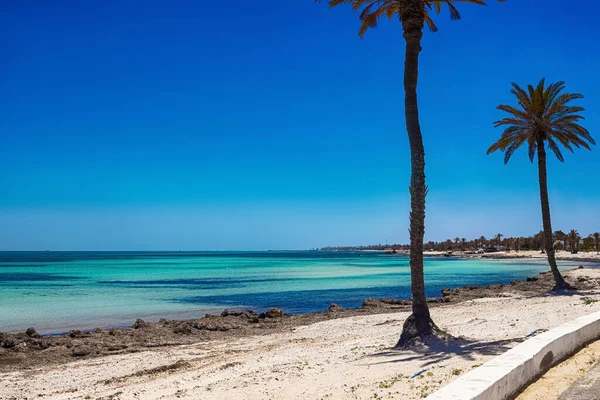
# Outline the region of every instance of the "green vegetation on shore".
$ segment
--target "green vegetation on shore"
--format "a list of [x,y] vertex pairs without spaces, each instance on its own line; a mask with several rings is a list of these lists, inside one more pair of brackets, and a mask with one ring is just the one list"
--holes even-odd
[[[534,235],[526,237],[505,237],[501,234],[498,234],[489,239],[484,236],[470,240],[463,238],[448,239],[440,242],[430,241],[424,244],[425,251],[476,251],[481,249],[491,251],[503,251],[507,250],[516,251],[525,251],[534,250],[541,251],[544,247],[544,232],[541,231]],[[555,250],[563,250],[570,251],[575,254],[580,251],[587,252],[600,252],[600,232],[590,234],[586,237],[581,237],[576,230],[571,230],[568,235],[559,229],[553,233],[553,245]],[[378,244],[374,245],[350,246],[329,246],[318,249],[321,251],[378,251],[393,250],[398,251],[411,249],[408,244]]]

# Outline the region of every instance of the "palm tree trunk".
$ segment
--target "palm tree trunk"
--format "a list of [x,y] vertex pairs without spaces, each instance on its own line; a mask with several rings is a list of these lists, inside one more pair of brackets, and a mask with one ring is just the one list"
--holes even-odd
[[423,242],[425,227],[425,202],[427,191],[425,180],[425,153],[419,121],[417,97],[418,67],[419,55],[421,48],[422,31],[424,24],[422,1],[416,0],[408,0],[401,16],[406,44],[404,79],[405,99],[405,116],[411,154],[411,179],[410,186],[411,202],[410,225],[410,257],[412,300],[412,315],[405,321],[401,336],[396,346],[401,347],[405,346],[413,339],[431,334],[436,328],[431,319],[425,293],[423,262]]
[[554,276],[555,284],[554,290],[560,290],[569,288],[568,284],[564,280],[557,266],[553,243],[553,236],[551,224],[550,210],[547,183],[546,158],[545,144],[542,139],[538,139],[537,147],[540,194],[542,213],[543,226],[545,247],[549,265]]

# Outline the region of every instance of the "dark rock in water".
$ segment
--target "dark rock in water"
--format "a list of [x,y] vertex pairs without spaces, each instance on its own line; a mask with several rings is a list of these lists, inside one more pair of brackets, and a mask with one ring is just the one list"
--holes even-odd
[[5,337],[0,344],[2,348],[14,348],[16,345],[17,347],[17,341],[14,339],[10,337]]
[[89,347],[85,346],[79,346],[74,348],[73,348],[71,352],[72,356],[77,357],[81,357],[86,356],[92,353],[92,351]]
[[452,290],[448,288],[445,288],[441,290],[441,293],[443,297],[447,297],[451,295],[452,294]]
[[118,329],[114,328],[110,328],[108,332],[110,334],[108,335],[114,336],[118,335],[120,332]]
[[584,267],[585,266],[581,265],[576,269],[584,269]]
[[406,305],[404,306],[412,305],[412,301],[410,300],[401,300],[389,298],[383,298],[379,301],[382,303],[392,305]]
[[528,282],[534,282],[539,280],[539,278],[537,277],[527,277],[526,280]]
[[464,286],[464,289],[473,290],[475,290],[481,288],[477,285],[472,285],[470,286]]
[[510,282],[510,285],[513,286],[518,284],[520,282],[516,281],[514,281],[514,280]]
[[148,322],[147,324],[144,320],[138,318],[134,323],[132,326],[133,329],[138,329],[143,328],[147,326],[148,326]]
[[80,338],[84,335],[83,334],[80,330],[71,330],[70,332],[69,330],[68,336],[72,338]]
[[276,318],[283,317],[283,313],[281,309],[277,308],[271,308],[265,313],[267,318]]
[[495,284],[489,285],[489,289],[502,289],[504,285],[500,283],[501,284]]
[[42,337],[41,336],[32,326],[25,331],[25,334],[29,337],[38,339]]
[[93,330],[93,334],[94,333],[98,334],[103,332],[103,329],[99,328],[94,328]]
[[258,318],[261,319],[265,319],[266,317],[266,313],[262,312],[264,313],[259,314]]
[[335,303],[333,303],[329,306],[328,311],[331,312],[341,312],[346,310],[341,306]]
[[382,303],[378,300],[374,298],[369,298],[363,301],[362,308],[382,307]]
[[166,325],[164,324],[168,324],[169,321],[168,320],[164,318],[160,318],[158,322],[161,324]]

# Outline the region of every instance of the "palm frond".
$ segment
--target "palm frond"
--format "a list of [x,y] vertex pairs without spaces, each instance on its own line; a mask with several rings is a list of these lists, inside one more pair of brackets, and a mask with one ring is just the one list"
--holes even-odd
[[544,78],[536,86],[528,85],[526,90],[513,82],[511,92],[516,98],[519,107],[507,105],[500,105],[496,108],[510,115],[493,123],[496,128],[501,126],[505,128],[499,140],[488,149],[488,154],[501,150],[505,156],[504,160],[506,164],[518,148],[527,143],[529,160],[533,161],[540,145],[545,142],[555,155],[559,161],[563,162],[564,158],[559,145],[574,153],[574,148],[584,148],[590,150],[595,143],[589,131],[579,124],[584,118],[581,114],[585,109],[581,106],[568,104],[584,97],[579,93],[562,93],[565,87],[565,83],[561,81],[546,86]]
[[[401,21],[404,9],[405,0],[328,0],[327,3],[331,8],[343,5],[350,5],[354,12],[358,12],[361,23],[359,30],[359,36],[362,37],[369,29],[377,27],[378,21],[380,17],[385,16],[390,20],[396,15]],[[468,3],[485,6],[486,2],[483,0],[423,0],[423,21],[433,33],[439,30],[431,17],[430,11],[440,14],[443,5],[448,6],[451,21],[460,19],[460,14],[455,4],[458,3]],[[326,0],[314,0],[318,3]],[[497,0],[502,3],[505,0]]]

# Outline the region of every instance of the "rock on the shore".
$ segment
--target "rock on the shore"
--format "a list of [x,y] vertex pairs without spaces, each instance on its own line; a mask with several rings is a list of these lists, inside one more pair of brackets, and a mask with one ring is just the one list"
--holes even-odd
[[331,312],[338,312],[345,311],[345,309],[341,306],[335,303],[333,303],[329,306],[328,311]]
[[390,298],[381,298],[380,302],[385,304],[394,305],[399,305],[408,306],[412,305],[412,300],[402,300]]
[[221,313],[221,317],[226,317],[230,316],[243,317],[252,322],[258,322],[258,314],[255,312],[251,310],[232,310],[226,309]]
[[441,290],[442,297],[447,297],[451,295],[452,294],[452,290],[448,288],[445,288]]
[[50,344],[47,342],[41,339],[31,339],[26,342],[27,347],[39,350],[44,350],[49,348]]
[[147,323],[143,320],[138,318],[138,320],[137,318],[132,326],[133,329],[138,329],[143,328],[149,325],[148,323]]
[[81,338],[83,335],[82,331],[78,330],[72,330],[68,332],[68,336],[72,338]]
[[25,332],[26,335],[31,338],[35,338],[37,339],[41,338],[41,336],[33,327],[29,327]]
[[216,331],[227,331],[233,328],[232,327],[232,326],[222,323],[221,324],[218,320],[214,320],[210,319],[212,320],[199,320],[198,323],[194,324],[193,327],[199,330]]
[[270,308],[265,314],[267,318],[278,318],[283,317],[283,313],[281,309],[277,308]]
[[85,346],[78,346],[74,348],[73,348],[71,352],[72,356],[77,357],[82,357],[88,355],[92,353],[92,351],[89,347]]
[[369,298],[365,300],[364,299],[362,306],[362,308],[369,308],[378,307],[382,307],[382,303],[378,300],[374,298]]
[[173,332],[176,334],[191,334],[192,332],[192,328],[190,324],[186,323],[179,323],[173,330]]
[[6,337],[1,341],[0,346],[4,348],[12,348],[16,346],[17,346],[17,341],[11,337]]

